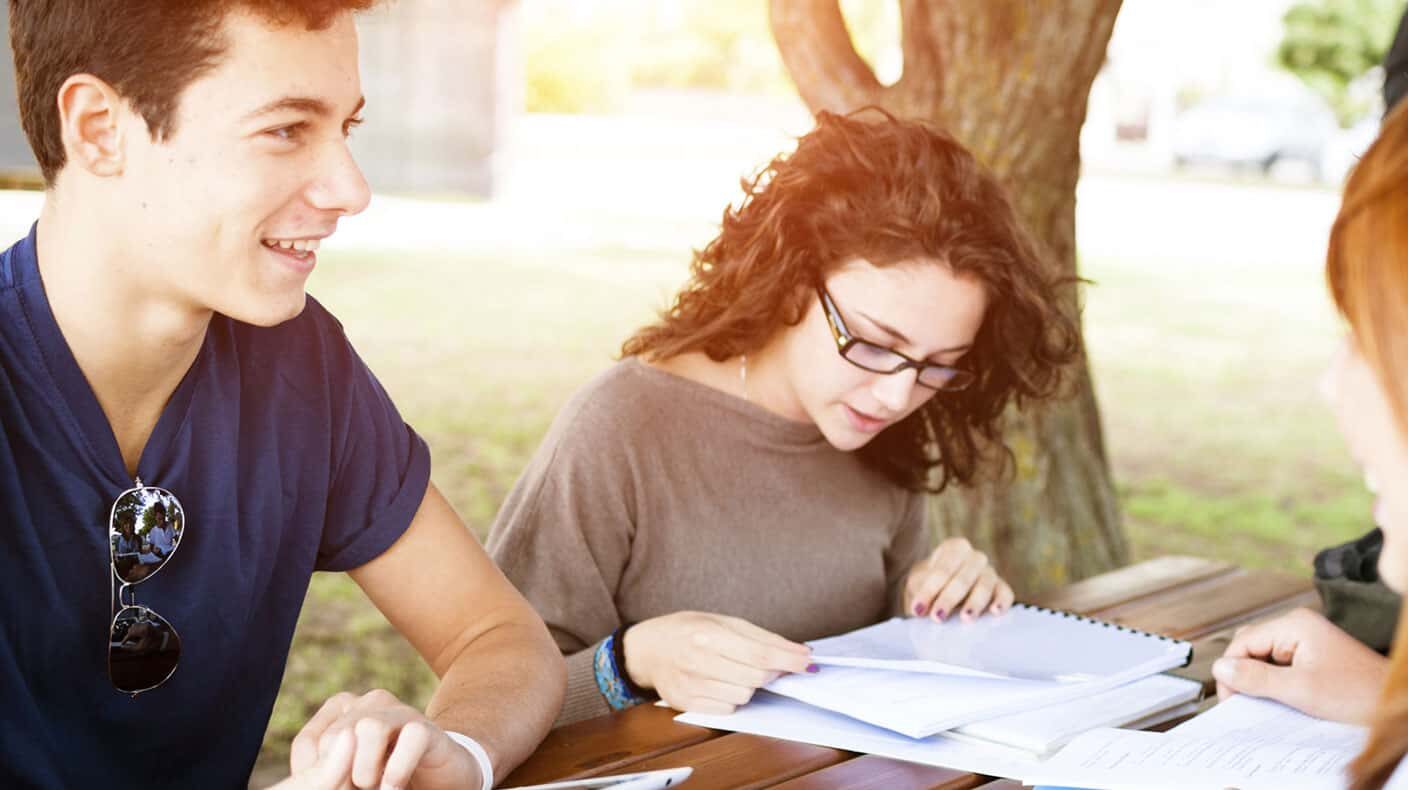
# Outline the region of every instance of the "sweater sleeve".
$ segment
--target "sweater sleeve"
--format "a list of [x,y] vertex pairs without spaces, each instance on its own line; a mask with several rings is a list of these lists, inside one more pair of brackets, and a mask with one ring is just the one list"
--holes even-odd
[[927,496],[916,492],[904,492],[905,499],[897,527],[885,556],[885,562],[890,615],[905,616],[907,612],[902,611],[905,585],[910,569],[927,555],[932,548],[927,521]]
[[586,719],[607,714],[612,711],[599,690],[595,678],[594,657],[604,639],[584,649],[567,655],[566,660],[568,678],[566,695],[562,709],[553,726],[555,728]]
[[610,711],[596,686],[592,662],[595,647],[623,623],[616,605],[617,588],[630,555],[634,528],[634,486],[626,435],[613,418],[613,410],[584,406],[580,397],[565,408],[506,499],[492,527],[487,545],[491,557],[542,617],[569,666],[568,698],[558,725]]

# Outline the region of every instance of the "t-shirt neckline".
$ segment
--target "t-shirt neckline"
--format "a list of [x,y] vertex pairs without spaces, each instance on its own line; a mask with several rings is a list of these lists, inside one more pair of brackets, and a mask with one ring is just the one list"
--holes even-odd
[[[76,359],[53,314],[38,267],[37,248],[38,221],[19,243],[11,257],[11,274],[26,325],[61,401],[100,469],[112,477],[112,484],[127,488],[132,484],[114,433],[91,386]],[[148,485],[161,485],[168,468],[165,461],[188,415],[192,397],[211,347],[211,334],[208,328],[200,351],[167,402],[139,458],[136,474]]]

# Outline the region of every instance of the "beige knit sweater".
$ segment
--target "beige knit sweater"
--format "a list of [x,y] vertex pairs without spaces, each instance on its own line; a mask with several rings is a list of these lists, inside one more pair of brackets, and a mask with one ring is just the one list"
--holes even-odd
[[586,384],[563,409],[500,510],[487,543],[492,557],[542,615],[569,665],[568,695],[558,725],[609,712],[595,682],[592,659],[595,647],[618,627],[684,609],[737,616],[793,640],[810,640],[871,624],[893,614],[906,571],[929,550],[922,496],[899,488],[863,466],[855,455],[833,449],[813,425],[789,421],[739,398],[627,358]]

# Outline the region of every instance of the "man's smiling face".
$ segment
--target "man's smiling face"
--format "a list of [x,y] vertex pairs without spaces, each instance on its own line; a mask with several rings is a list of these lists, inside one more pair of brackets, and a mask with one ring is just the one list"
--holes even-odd
[[301,24],[277,26],[246,12],[228,14],[221,28],[226,50],[217,65],[183,90],[177,110],[175,132],[164,140],[151,140],[140,117],[128,118],[144,133],[128,135],[121,189],[123,219],[116,232],[133,269],[125,274],[148,279],[144,287],[194,309],[208,309],[254,325],[274,325],[298,315],[305,303],[305,283],[315,264],[318,241],[334,232],[339,217],[361,211],[369,201],[369,189],[348,148],[346,138],[362,106],[356,33],[351,13],[342,13],[324,30],[308,30]]

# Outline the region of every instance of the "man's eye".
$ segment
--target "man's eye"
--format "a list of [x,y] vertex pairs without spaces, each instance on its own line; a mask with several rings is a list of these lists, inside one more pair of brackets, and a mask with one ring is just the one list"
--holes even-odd
[[267,134],[283,140],[292,142],[299,140],[304,130],[304,124],[298,123],[269,130]]
[[361,117],[355,117],[347,120],[343,125],[343,133],[344,137],[350,136],[353,130],[362,125],[364,119]]

